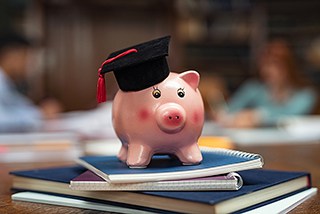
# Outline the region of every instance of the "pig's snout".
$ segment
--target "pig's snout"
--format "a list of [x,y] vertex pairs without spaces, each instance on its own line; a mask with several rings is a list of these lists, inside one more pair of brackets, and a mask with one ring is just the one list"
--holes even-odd
[[174,103],[169,103],[161,105],[157,110],[156,113],[156,117],[157,123],[160,129],[165,132],[168,133],[176,133],[178,132],[184,127],[186,119],[186,113],[184,109],[179,105]]

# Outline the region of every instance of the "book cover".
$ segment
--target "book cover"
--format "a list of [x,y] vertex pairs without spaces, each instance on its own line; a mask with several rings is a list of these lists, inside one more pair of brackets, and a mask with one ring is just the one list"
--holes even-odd
[[174,180],[189,179],[199,177],[205,177],[229,173],[230,172],[239,171],[257,168],[261,168],[263,165],[263,159],[260,155],[227,149],[215,148],[202,148],[203,161],[197,165],[182,165],[178,159],[172,158],[166,155],[157,155],[153,157],[147,168],[141,169],[131,169],[124,163],[120,162],[116,156],[88,156],[82,157],[77,160],[77,163],[92,171],[108,182],[113,183],[124,183],[147,182],[169,180]]
[[250,209],[250,207],[259,207],[261,203],[264,205],[268,203],[304,190],[311,187],[310,174],[305,172],[292,172],[257,169],[238,172],[244,181],[243,186],[239,191],[162,191],[132,192],[118,191],[113,192],[103,191],[76,191],[69,188],[69,181],[86,171],[83,167],[66,167],[62,168],[56,168],[13,172],[13,189],[25,190],[55,194],[62,194],[68,196],[76,196],[101,201],[114,202],[131,205],[139,206],[168,211],[188,213],[226,213],[238,211],[244,209]]
[[131,183],[111,184],[95,174],[92,171],[88,170],[87,171],[78,176],[70,181],[70,188],[74,190],[95,191],[206,191],[213,190],[218,191],[237,190],[241,188],[243,183],[241,176],[237,173],[232,172],[225,175],[217,176],[212,176],[199,178],[178,180],[153,182]]

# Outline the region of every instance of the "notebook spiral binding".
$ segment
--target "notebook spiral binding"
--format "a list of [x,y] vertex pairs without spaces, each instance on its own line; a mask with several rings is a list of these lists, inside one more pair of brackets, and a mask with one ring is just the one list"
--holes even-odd
[[241,158],[256,159],[256,158],[261,160],[262,164],[264,164],[264,161],[262,156],[258,154],[245,152],[221,148],[217,148],[201,147],[201,151],[206,152],[215,152],[215,153],[227,155],[241,157]]

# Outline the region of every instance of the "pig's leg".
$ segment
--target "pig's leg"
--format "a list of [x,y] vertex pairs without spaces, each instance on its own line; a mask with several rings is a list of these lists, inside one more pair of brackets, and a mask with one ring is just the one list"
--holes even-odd
[[147,146],[140,143],[133,143],[129,142],[131,143],[128,146],[128,154],[126,164],[131,168],[145,168],[150,162],[152,155],[152,153],[150,147]]
[[125,162],[127,161],[128,147],[127,145],[122,144],[122,145],[119,152],[117,156],[120,161]]
[[188,146],[183,147],[178,150],[176,154],[179,159],[182,163],[184,165],[190,165],[199,164],[202,160],[202,155],[197,143],[195,143]]

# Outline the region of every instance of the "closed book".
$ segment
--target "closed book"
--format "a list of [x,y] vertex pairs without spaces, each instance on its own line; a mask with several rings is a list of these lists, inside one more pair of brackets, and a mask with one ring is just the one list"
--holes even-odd
[[95,191],[204,191],[213,190],[217,191],[230,190],[237,190],[241,188],[243,183],[240,175],[236,173],[232,172],[225,175],[217,176],[212,176],[199,178],[178,180],[166,181],[148,182],[132,183],[128,183],[112,184],[106,181],[89,170],[78,176],[70,181],[70,188],[74,190]]
[[[71,198],[67,196],[47,194],[41,193],[31,192],[25,191],[27,192],[19,192],[12,195],[12,200],[21,201],[32,202],[64,206],[95,210],[110,212],[132,214],[130,213],[140,214],[163,213],[169,213],[167,212],[163,212],[160,210],[147,210],[141,207],[137,207],[131,206],[130,207],[107,203],[105,202],[93,202],[83,198]],[[269,203],[263,206],[252,209],[246,212],[242,211],[243,214],[255,214],[257,213],[261,214],[278,213],[287,213],[311,197],[317,194],[317,188],[314,187],[294,194],[275,201],[276,202]]]
[[202,147],[202,153],[203,159],[201,163],[197,165],[182,165],[179,160],[166,155],[158,155],[153,157],[147,168],[140,169],[134,168],[135,169],[130,168],[124,163],[119,161],[116,156],[85,156],[78,159],[77,163],[92,171],[105,180],[110,183],[124,183],[147,182],[188,179],[200,177],[205,177],[224,174],[231,172],[259,168],[263,167],[263,159],[261,155],[226,149]]
[[311,187],[310,174],[305,172],[294,172],[278,171],[258,169],[238,172],[244,181],[242,188],[237,191],[149,191],[145,192],[105,191],[76,191],[69,188],[69,181],[78,176],[86,170],[80,167],[64,167],[62,168],[54,168],[38,170],[18,171],[12,172],[13,176],[13,188],[18,190],[42,192],[53,194],[61,194],[72,197],[76,196],[98,201],[113,202],[162,210],[173,212],[192,213],[227,213],[239,211],[244,209],[248,210],[273,202]]

